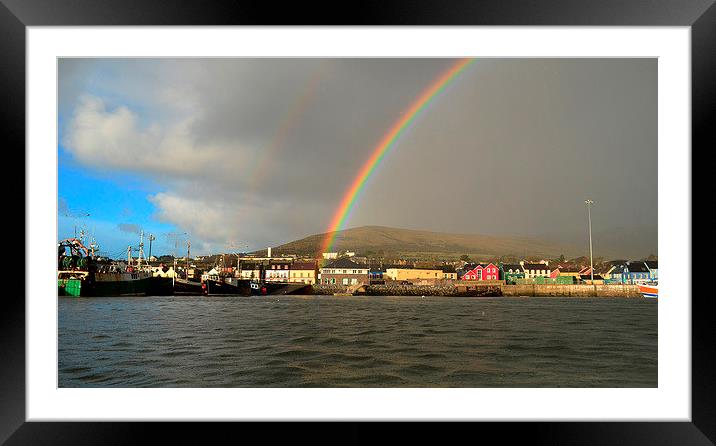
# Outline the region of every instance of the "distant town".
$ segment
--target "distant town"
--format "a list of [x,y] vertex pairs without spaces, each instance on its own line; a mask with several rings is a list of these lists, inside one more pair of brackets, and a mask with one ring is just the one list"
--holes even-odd
[[[441,285],[457,281],[503,282],[507,284],[638,284],[658,280],[658,260],[654,257],[638,260],[620,260],[600,261],[594,265],[593,275],[587,257],[571,259],[529,259],[508,263],[498,261],[490,262],[472,262],[467,254],[457,261],[434,262],[397,259],[391,262],[376,258],[358,255],[351,251],[323,253],[320,259],[283,254],[279,256],[272,256],[269,247],[264,256],[252,255],[222,254],[190,258],[166,256],[152,257],[147,260],[152,269],[153,275],[164,277],[179,277],[190,280],[217,280],[222,277],[233,277],[249,280],[264,280],[268,282],[299,283],[313,285],[341,285],[345,286],[396,283],[415,285]],[[133,258],[135,264],[142,259]]]

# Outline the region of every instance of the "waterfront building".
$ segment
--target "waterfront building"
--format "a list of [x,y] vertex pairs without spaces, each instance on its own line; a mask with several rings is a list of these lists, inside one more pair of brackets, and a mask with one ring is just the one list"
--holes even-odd
[[612,283],[622,283],[622,274],[626,266],[626,260],[613,260],[604,263],[595,268],[595,272],[603,277],[607,282]]
[[453,265],[444,265],[441,267],[442,279],[447,280],[457,280],[457,273]]
[[485,265],[480,264],[476,266],[471,270],[467,271],[461,278],[463,280],[499,280],[499,268],[490,262],[489,264]]
[[169,266],[162,264],[163,265],[155,266],[151,267],[152,277],[159,277],[170,278],[175,277],[175,271],[173,266]]
[[506,284],[515,284],[517,280],[524,279],[524,270],[520,264],[501,264],[500,269],[501,275],[501,279],[505,281]]
[[632,284],[642,284],[650,280],[650,272],[645,262],[641,261],[632,261],[627,263],[626,269],[622,278],[623,283]]
[[291,262],[283,260],[271,260],[265,269],[265,275],[264,280],[267,282],[289,282],[290,276],[290,266]]
[[384,278],[385,270],[381,268],[377,267],[372,267],[369,271],[369,277],[370,283],[375,284],[379,284],[384,282]]
[[413,268],[402,266],[404,267],[398,267],[386,268],[385,277],[395,281],[427,280],[437,280],[442,278],[442,271],[438,269],[431,269]]
[[524,279],[533,279],[536,277],[550,277],[550,270],[548,262],[542,263],[526,263],[522,260],[519,264],[523,267],[524,273]]
[[597,285],[601,285],[605,283],[605,282],[604,278],[600,275],[595,273],[593,277],[594,279],[593,283],[591,274],[585,274],[587,275],[582,275],[580,276],[580,280],[582,284]]
[[320,275],[321,283],[327,285],[352,285],[361,284],[368,285],[370,281],[369,274],[369,269],[367,265],[361,265],[346,257],[342,257],[328,264],[321,268]]
[[219,280],[219,270],[215,267],[201,275],[201,281],[203,282],[209,279],[214,280]]
[[316,284],[318,270],[316,262],[294,262],[290,267],[289,282],[293,283]]
[[240,264],[240,268],[238,278],[245,280],[259,280],[261,276],[261,271],[260,264],[255,262],[248,262],[242,260]]
[[616,264],[610,269],[609,274],[609,281],[617,283],[627,283],[628,273],[627,266],[626,262],[624,263]]
[[570,264],[558,264],[555,269],[551,270],[549,277],[555,279],[558,277],[570,277],[576,280],[582,275],[585,274],[590,275],[590,268],[588,267],[585,268],[578,265]]

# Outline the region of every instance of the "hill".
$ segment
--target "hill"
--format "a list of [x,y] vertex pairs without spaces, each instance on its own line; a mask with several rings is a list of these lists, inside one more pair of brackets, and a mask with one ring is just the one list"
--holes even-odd
[[[338,231],[333,251],[354,251],[358,255],[392,258],[435,259],[456,259],[465,254],[476,260],[500,257],[528,257],[555,258],[561,255],[570,256],[584,254],[576,248],[542,240],[524,237],[496,236],[473,234],[456,234],[376,226],[365,226]],[[274,254],[314,255],[319,252],[321,244],[325,237],[326,233],[313,235],[272,248]]]

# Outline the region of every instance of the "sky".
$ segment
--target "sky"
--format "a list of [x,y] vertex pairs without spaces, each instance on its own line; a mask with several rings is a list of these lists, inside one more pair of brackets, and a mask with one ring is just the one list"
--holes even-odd
[[[139,242],[139,231],[155,234],[154,255],[182,251],[191,239],[192,255],[261,249],[326,231],[348,187],[382,138],[425,88],[455,63],[455,59],[282,59],[260,58],[198,59],[130,59],[64,58],[59,60],[58,237],[71,237],[79,227],[94,235],[104,254],[117,256]],[[657,59],[486,59],[478,59],[456,77],[412,122],[366,183],[344,227],[377,225],[446,232],[540,237],[578,245],[588,243],[585,198],[593,199],[592,221],[595,246],[613,255],[644,257],[657,251]]]

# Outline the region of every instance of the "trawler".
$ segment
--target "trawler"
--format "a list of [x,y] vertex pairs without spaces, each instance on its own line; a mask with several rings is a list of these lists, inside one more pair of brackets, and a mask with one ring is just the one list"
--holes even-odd
[[141,262],[136,266],[132,265],[131,246],[128,250],[128,262],[114,262],[98,258],[95,254],[94,246],[87,248],[80,239],[74,238],[61,240],[58,244],[58,296],[129,296],[146,295],[152,280],[151,270],[141,268]]

